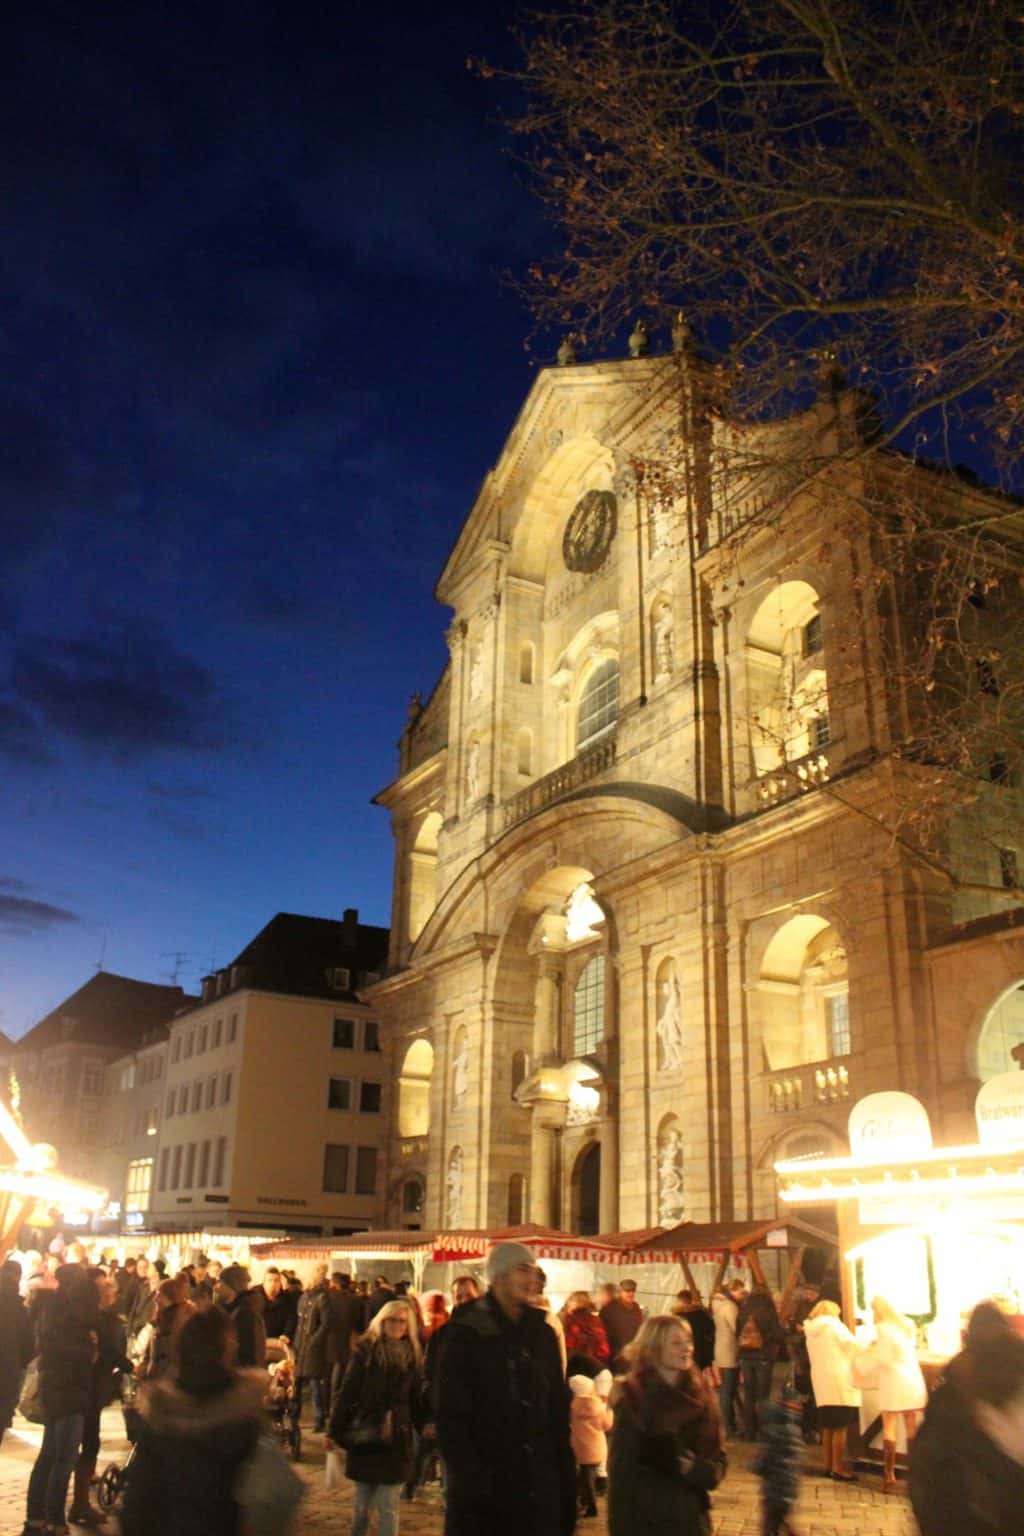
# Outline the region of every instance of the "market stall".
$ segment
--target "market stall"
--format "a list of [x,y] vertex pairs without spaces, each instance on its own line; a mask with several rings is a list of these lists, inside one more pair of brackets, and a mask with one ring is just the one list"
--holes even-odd
[[33,1144],[7,1104],[0,1100],[0,1138],[9,1148],[10,1158],[0,1164],[0,1263],[14,1249],[23,1226],[49,1227],[67,1210],[90,1212],[102,1209],[107,1204],[107,1192],[95,1186],[60,1174],[57,1168],[57,1153],[51,1145],[41,1143]]

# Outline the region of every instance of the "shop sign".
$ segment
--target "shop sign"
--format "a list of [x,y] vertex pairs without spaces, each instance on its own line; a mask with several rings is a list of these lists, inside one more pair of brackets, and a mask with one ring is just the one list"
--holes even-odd
[[1024,1071],[1013,1071],[994,1076],[981,1087],[976,1098],[975,1109],[979,1140],[983,1144],[1024,1146]]
[[930,1151],[932,1144],[930,1121],[925,1107],[913,1096],[897,1091],[885,1091],[866,1096],[855,1105],[850,1114],[848,1124],[851,1156],[865,1162],[880,1163],[891,1157],[906,1157]]

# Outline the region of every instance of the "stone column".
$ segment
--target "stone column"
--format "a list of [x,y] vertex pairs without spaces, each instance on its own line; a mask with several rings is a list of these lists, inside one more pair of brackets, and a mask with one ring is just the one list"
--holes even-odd
[[560,1058],[560,1015],[561,985],[564,972],[564,955],[542,951],[538,956],[538,971],[535,989],[533,1044],[534,1068],[550,1058]]
[[599,1208],[599,1222],[601,1234],[619,1230],[619,1158],[617,1113],[613,1112],[603,1124],[601,1132],[601,1178]]
[[529,1220],[545,1227],[554,1224],[554,1193],[555,1129],[549,1122],[541,1105],[535,1104],[532,1111],[530,1183],[529,1190]]

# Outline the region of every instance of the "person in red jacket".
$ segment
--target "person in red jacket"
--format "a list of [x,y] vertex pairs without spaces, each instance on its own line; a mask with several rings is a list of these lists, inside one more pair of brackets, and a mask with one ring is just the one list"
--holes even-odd
[[564,1323],[569,1376],[581,1374],[594,1378],[611,1360],[611,1351],[607,1334],[588,1292],[579,1290],[568,1298],[564,1312]]

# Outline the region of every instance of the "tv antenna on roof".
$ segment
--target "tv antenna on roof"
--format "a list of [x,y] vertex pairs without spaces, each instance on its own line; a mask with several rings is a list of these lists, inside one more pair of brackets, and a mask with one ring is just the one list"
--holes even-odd
[[102,936],[99,956],[95,968],[96,973],[102,972],[104,968],[106,948],[107,946],[108,935],[105,931]]
[[177,951],[173,952],[162,952],[161,958],[169,958],[173,960],[174,964],[171,970],[165,973],[171,985],[177,985],[180,973],[185,962],[191,959],[190,953]]

